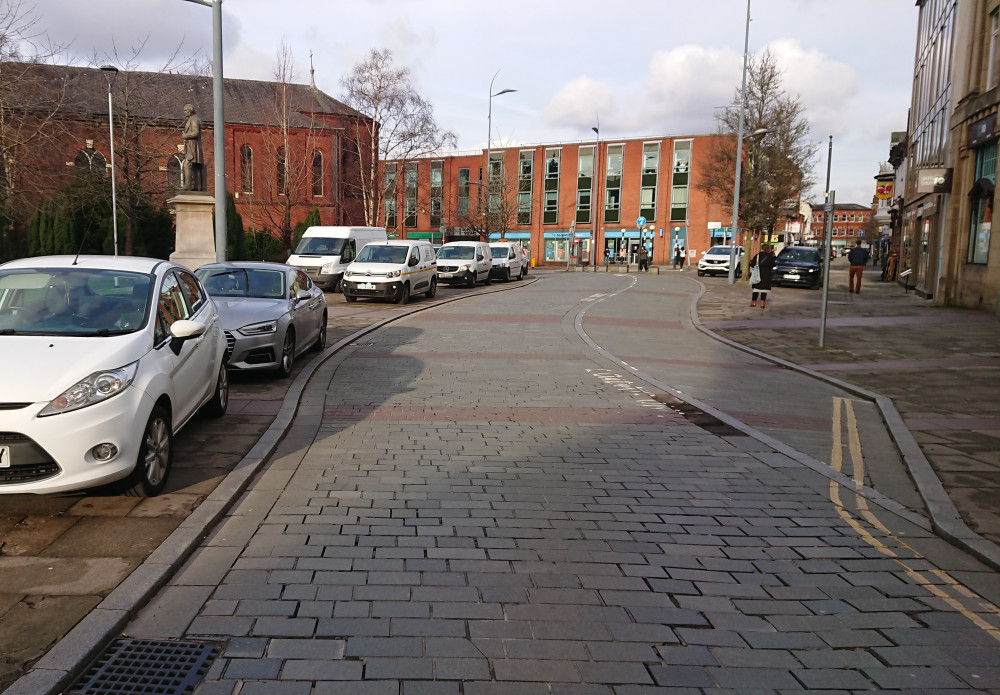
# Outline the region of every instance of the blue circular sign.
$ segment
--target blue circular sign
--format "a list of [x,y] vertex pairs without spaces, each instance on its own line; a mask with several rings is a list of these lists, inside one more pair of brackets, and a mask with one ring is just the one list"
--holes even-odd
[[642,227],[646,222],[646,218],[642,216],[641,216],[639,217],[638,217],[636,222],[637,226],[638,227]]

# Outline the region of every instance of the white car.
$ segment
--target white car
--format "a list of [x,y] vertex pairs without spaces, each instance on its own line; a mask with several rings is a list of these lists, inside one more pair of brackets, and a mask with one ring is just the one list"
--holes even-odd
[[489,245],[484,242],[470,241],[457,241],[444,244],[437,254],[437,269],[439,281],[451,284],[462,283],[474,288],[478,281],[490,285],[493,262]]
[[[728,245],[711,247],[701,258],[698,263],[697,272],[698,276],[721,274],[729,274],[732,247]],[[742,260],[744,253],[743,247],[735,246],[736,264],[735,277],[742,277]]]
[[148,496],[162,492],[170,472],[173,435],[201,408],[210,416],[221,416],[227,410],[229,385],[225,361],[226,344],[214,303],[194,275],[183,267],[159,259],[100,256],[54,256],[20,259],[0,266],[0,402],[0,494],[64,492],[113,483],[125,494]]
[[352,263],[346,268],[341,285],[345,299],[349,302],[356,302],[359,297],[391,299],[394,303],[406,304],[413,294],[422,293],[429,299],[436,295],[438,281],[434,250],[430,242],[422,240],[391,240],[367,243]]
[[303,270],[286,264],[248,261],[207,264],[198,268],[195,274],[202,282],[219,309],[221,323],[229,348],[227,363],[231,371],[270,371],[282,379],[291,375],[295,358],[309,349],[321,351],[326,347],[327,327],[327,306],[323,292]]
[[500,280],[506,281],[523,279],[528,274],[528,266],[527,257],[522,247],[517,242],[501,241],[496,241],[489,244],[492,256],[492,264],[491,277]]

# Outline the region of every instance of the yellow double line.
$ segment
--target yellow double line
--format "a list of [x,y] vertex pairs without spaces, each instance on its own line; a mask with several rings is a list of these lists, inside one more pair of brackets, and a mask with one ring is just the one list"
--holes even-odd
[[[867,543],[884,555],[893,559],[912,580],[1000,642],[1000,608],[980,596],[941,569],[919,571],[910,566],[896,551],[904,549],[916,559],[931,562],[891,532],[869,508],[865,496],[854,494],[857,510],[857,516],[847,509],[841,499],[841,484],[831,479],[829,487],[830,498],[842,519]],[[852,400],[835,396],[833,408],[831,466],[838,472],[843,472],[846,434],[846,446],[855,492],[864,488],[865,464]],[[892,543],[892,548],[876,536],[870,529],[874,529]]]

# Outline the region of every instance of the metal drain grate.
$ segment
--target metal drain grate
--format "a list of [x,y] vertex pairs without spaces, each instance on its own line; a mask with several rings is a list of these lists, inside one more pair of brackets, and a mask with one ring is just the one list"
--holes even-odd
[[220,651],[219,645],[195,642],[153,641],[117,639],[105,651],[69,689],[68,695],[189,695],[203,678]]

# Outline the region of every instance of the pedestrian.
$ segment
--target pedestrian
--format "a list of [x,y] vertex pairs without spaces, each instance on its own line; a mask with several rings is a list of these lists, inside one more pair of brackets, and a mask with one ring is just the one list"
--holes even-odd
[[769,244],[761,244],[761,250],[750,261],[749,266],[752,270],[757,269],[759,277],[754,280],[754,273],[751,272],[751,280],[752,298],[750,306],[755,307],[759,297],[761,309],[765,307],[767,292],[771,289],[773,273],[776,258]]
[[686,250],[682,245],[679,250],[680,256],[680,270],[683,271],[686,258]]
[[638,259],[640,272],[648,272],[649,264],[649,252],[645,246],[641,246],[639,252]]
[[674,270],[681,270],[683,262],[683,248],[679,244],[675,246],[674,253]]
[[869,249],[862,247],[862,240],[858,239],[855,243],[855,247],[850,250],[848,254],[849,268],[849,293],[860,293],[860,286],[864,268],[869,258]]

